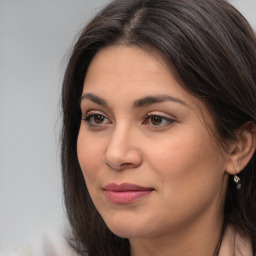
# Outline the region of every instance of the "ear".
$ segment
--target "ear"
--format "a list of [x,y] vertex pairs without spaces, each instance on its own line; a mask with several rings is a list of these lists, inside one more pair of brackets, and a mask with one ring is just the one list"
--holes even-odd
[[248,122],[242,126],[237,132],[237,140],[236,142],[231,144],[229,148],[229,152],[230,152],[228,161],[226,165],[226,172],[232,175],[234,175],[238,173],[244,169],[251,159],[255,151],[256,145],[256,126],[253,122]]

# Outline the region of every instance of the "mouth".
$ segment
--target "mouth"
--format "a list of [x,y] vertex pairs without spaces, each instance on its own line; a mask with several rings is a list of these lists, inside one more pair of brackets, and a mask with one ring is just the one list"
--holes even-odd
[[110,201],[116,204],[127,204],[132,203],[150,194],[155,190],[154,188],[144,187],[138,185],[127,183],[123,183],[119,185],[114,183],[110,183],[104,187],[104,190],[107,197]]

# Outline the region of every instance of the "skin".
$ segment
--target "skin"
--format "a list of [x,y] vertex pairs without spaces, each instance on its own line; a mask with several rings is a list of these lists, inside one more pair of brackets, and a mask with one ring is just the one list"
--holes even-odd
[[[111,46],[100,51],[93,59],[86,74],[81,103],[82,119],[77,144],[77,152],[79,161],[89,193],[97,209],[112,232],[121,237],[129,238],[132,256],[155,255],[189,256],[194,255],[204,256],[213,254],[220,235],[223,222],[223,207],[227,184],[227,174],[225,170],[230,160],[230,153],[218,146],[212,134],[215,130],[214,123],[205,105],[198,99],[182,88],[168,69],[162,59],[154,51],[149,53],[135,46]],[[104,189],[106,185],[113,182],[119,184],[126,182],[155,189],[153,192],[129,204],[117,204],[110,201]],[[160,95],[163,102],[158,102],[138,101],[149,96],[155,97]],[[154,115],[159,118],[148,117]]]

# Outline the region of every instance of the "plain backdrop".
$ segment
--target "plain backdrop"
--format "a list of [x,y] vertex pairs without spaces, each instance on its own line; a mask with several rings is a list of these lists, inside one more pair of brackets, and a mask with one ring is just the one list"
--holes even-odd
[[[102,0],[0,0],[0,255],[10,255],[25,246],[31,246],[36,254],[40,251],[42,239],[53,234],[61,237],[66,225],[63,204],[59,156],[60,100],[61,83],[66,63],[66,58],[77,34],[86,22],[104,5],[110,1]],[[241,11],[255,29],[256,25],[256,0],[232,0],[231,2]]]

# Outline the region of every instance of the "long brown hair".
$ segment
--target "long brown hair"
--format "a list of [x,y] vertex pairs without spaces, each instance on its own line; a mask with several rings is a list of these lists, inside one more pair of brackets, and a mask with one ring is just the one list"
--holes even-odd
[[[62,140],[62,165],[64,194],[67,214],[71,225],[72,233],[71,243],[80,255],[98,256],[129,255],[129,243],[127,239],[119,238],[109,230],[95,208],[88,193],[78,161],[76,150],[76,145],[81,119],[80,100],[85,75],[90,62],[97,52],[107,46],[120,44],[133,45],[147,49],[154,49],[161,54],[167,64],[187,91],[202,100],[208,108],[215,120],[219,138],[223,142],[236,139],[235,132],[245,123],[249,121],[256,123],[256,43],[255,34],[245,19],[237,10],[224,0],[116,0],[107,5],[82,31],[74,47],[67,66],[63,83],[62,96],[63,121]],[[225,205],[225,217],[228,222],[236,225],[240,231],[251,237],[254,245],[256,242],[256,153],[240,175],[242,185],[241,189],[237,191],[230,176]]]

